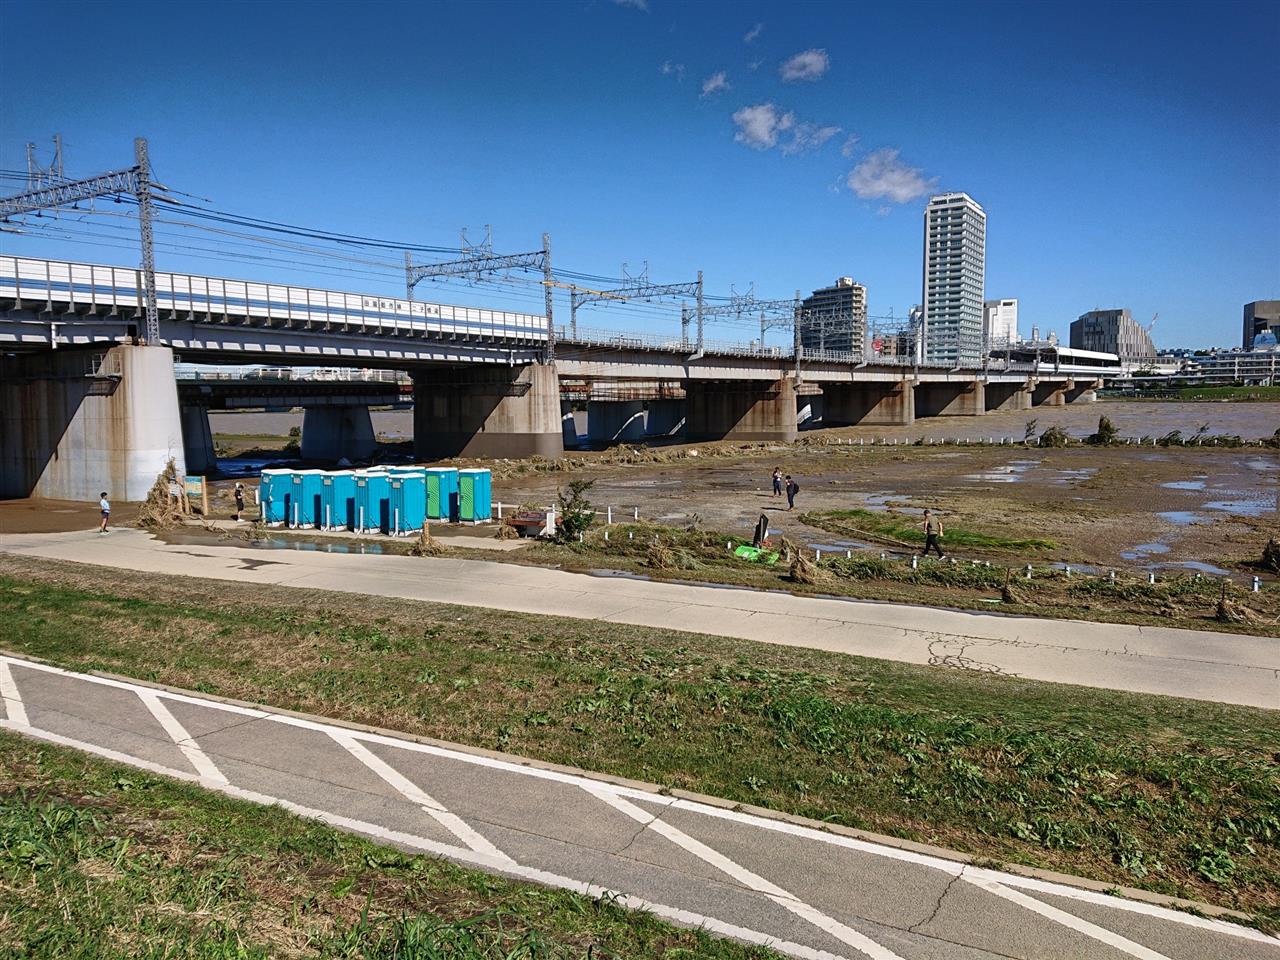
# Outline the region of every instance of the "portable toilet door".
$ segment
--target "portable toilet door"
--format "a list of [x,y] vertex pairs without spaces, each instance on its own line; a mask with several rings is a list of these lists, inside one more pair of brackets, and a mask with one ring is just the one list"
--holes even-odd
[[327,530],[342,529],[350,529],[354,503],[354,474],[350,471],[335,471],[321,475],[322,494],[321,501],[322,514],[318,516],[318,525]]
[[291,470],[283,469],[268,469],[261,471],[260,479],[259,497],[263,519],[270,526],[280,526],[289,521],[289,503],[291,496]]
[[390,530],[389,485],[389,476],[385,473],[376,472],[357,474],[355,478],[356,489],[355,502],[357,517],[357,528],[359,532],[386,532]]
[[486,469],[460,470],[458,475],[459,487],[458,501],[459,505],[459,521],[466,523],[478,523],[491,519],[491,472]]
[[[304,528],[321,528],[324,523],[323,498],[323,479],[326,472],[319,470],[303,470],[295,473],[293,477],[301,479],[300,500],[298,515],[298,524]],[[294,492],[299,492],[298,484],[294,483]]]
[[458,517],[458,480],[459,472],[456,468],[446,467],[434,467],[425,469],[426,489],[426,518],[432,520],[452,521]]
[[412,534],[422,530],[425,517],[425,477],[420,473],[392,474],[389,483],[390,489],[391,533],[396,536]]
[[332,480],[331,487],[332,508],[330,521],[333,529],[356,530],[355,471],[336,471],[327,475],[326,480]]

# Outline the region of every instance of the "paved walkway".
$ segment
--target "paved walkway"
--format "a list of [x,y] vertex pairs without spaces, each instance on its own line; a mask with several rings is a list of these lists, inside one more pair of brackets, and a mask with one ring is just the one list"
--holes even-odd
[[1280,650],[1273,639],[1202,631],[1003,616],[902,605],[794,596],[786,593],[591,576],[552,569],[484,561],[331,553],[308,549],[266,549],[243,543],[166,544],[140,531],[121,529],[101,537],[93,533],[0,535],[0,552],[88,563],[133,570],[413,599],[689,631],[922,664],[934,664],[1056,682],[1280,709]]
[[92,677],[0,654],[0,690],[5,728],[260,803],[275,804],[340,828],[493,872],[599,896],[618,893],[623,904],[802,958],[871,958],[875,960],[1133,960],[1279,960],[1280,940],[1244,927],[1088,890],[977,867],[700,801],[467,751],[103,677]]

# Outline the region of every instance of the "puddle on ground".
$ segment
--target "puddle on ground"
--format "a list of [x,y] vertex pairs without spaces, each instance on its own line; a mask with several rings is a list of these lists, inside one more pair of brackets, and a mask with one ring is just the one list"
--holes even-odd
[[1169,552],[1170,547],[1166,544],[1156,542],[1150,543],[1140,544],[1126,551],[1122,551],[1120,555],[1123,559],[1133,561],[1141,560],[1151,555],[1163,554]]
[[1193,561],[1170,562],[1160,563],[1152,565],[1152,569],[1185,569],[1194,571],[1198,573],[1209,574],[1219,576],[1230,576],[1232,572],[1215,565],[1199,561]]
[[1280,461],[1275,461],[1267,460],[1259,457],[1251,459],[1245,461],[1245,466],[1253,470],[1267,472],[1280,470]]
[[1207,518],[1202,514],[1192,511],[1165,511],[1156,514],[1161,518],[1178,526],[1188,526],[1198,522]]
[[[317,540],[292,539],[270,535],[258,540],[225,540],[213,541],[206,535],[187,534],[179,531],[165,531],[158,536],[163,542],[174,545],[195,545],[214,548],[221,547],[242,547],[267,550],[292,550],[341,554],[381,555],[386,552],[383,545],[374,543],[329,542]],[[260,565],[272,561],[243,561]],[[198,556],[216,556],[212,554],[191,554]]]
[[1205,486],[1205,480],[1187,480],[1185,481],[1172,481],[1160,484],[1164,488],[1178,490],[1189,490],[1194,491],[1203,490]]
[[1268,501],[1260,499],[1234,499],[1210,501],[1202,505],[1204,509],[1233,513],[1249,517],[1260,517],[1266,513],[1275,512],[1277,508],[1276,499],[1272,498]]

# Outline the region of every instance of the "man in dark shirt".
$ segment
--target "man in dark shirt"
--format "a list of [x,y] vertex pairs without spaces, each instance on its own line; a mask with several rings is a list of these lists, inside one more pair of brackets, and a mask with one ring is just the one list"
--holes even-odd
[[785,488],[788,504],[788,509],[793,511],[795,497],[799,489],[798,483],[788,474],[785,478]]

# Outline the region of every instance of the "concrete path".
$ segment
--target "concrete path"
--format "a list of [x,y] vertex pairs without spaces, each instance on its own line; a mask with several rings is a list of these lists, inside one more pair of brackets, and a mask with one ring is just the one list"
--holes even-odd
[[1004,616],[892,604],[800,597],[784,593],[591,576],[552,569],[484,561],[334,553],[305,549],[265,549],[244,543],[166,544],[138,530],[119,529],[106,536],[89,533],[0,535],[0,552],[171,574],[413,599],[664,628],[1088,686],[1280,709],[1280,647],[1274,639],[1201,631]]
[[651,787],[593,779],[588,775],[201,697],[111,678],[88,676],[0,654],[2,727],[256,802],[273,805],[413,851],[429,853],[496,873],[599,896],[618,894],[623,904],[802,958],[871,958],[875,960],[1133,960],[1280,960],[1280,940],[1244,927],[1073,886],[961,864],[930,854],[749,813],[714,802],[664,795]]

